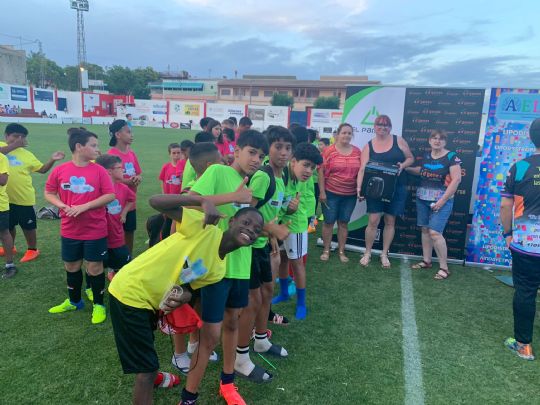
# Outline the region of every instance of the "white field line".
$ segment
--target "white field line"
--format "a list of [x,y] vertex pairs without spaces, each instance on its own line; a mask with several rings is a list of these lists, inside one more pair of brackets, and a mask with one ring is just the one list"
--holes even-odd
[[402,323],[404,366],[405,392],[405,405],[424,405],[424,389],[423,384],[421,355],[419,345],[414,299],[411,271],[406,262],[402,262],[400,267],[401,279],[401,309]]

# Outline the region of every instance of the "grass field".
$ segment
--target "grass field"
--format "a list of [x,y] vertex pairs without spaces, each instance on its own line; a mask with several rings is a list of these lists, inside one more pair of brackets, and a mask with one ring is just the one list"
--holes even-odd
[[[319,251],[312,236],[308,264],[308,305],[310,312],[305,322],[294,322],[288,327],[273,327],[275,342],[285,346],[290,354],[289,359],[272,361],[277,367],[272,384],[256,385],[238,379],[241,391],[248,404],[421,404],[423,399],[425,404],[540,404],[540,363],[523,361],[503,348],[503,339],[512,334],[512,289],[496,281],[491,272],[453,265],[451,278],[443,282],[432,281],[433,271],[418,271],[411,274],[413,294],[402,294],[403,276],[409,276],[408,264],[392,259],[393,270],[382,270],[375,259],[367,270],[357,265],[358,254],[350,253],[351,263],[343,266],[334,254],[326,265],[318,261]],[[42,255],[37,261],[19,266],[19,273],[13,280],[0,280],[0,333],[2,344],[0,352],[0,404],[130,404],[133,377],[122,375],[114,343],[110,321],[97,325],[90,324],[91,306],[71,314],[49,315],[47,309],[66,298],[65,275],[59,255],[59,222],[38,221],[38,239]],[[134,149],[138,154],[144,172],[138,207],[139,230],[136,235],[136,252],[144,250],[144,220],[153,213],[146,202],[149,196],[160,191],[157,175],[167,156],[166,145],[192,135],[189,131],[135,128]],[[67,152],[66,126],[46,125],[29,125],[29,149],[44,161],[55,149]],[[200,404],[222,404],[217,394],[219,366],[211,363],[200,392]],[[170,363],[172,344],[168,337],[156,332],[156,344],[163,370],[173,371]],[[155,391],[156,404],[177,404],[180,389]],[[102,150],[107,150],[107,130],[102,125],[89,128],[99,135]],[[43,206],[42,191],[46,176],[34,175],[39,207]],[[415,336],[403,335],[403,330],[411,331],[415,320],[418,340],[417,350],[409,345]],[[294,303],[285,303],[274,308],[291,318]],[[410,302],[413,297],[415,311],[403,317],[402,302]],[[21,237],[15,242],[20,252],[26,248]],[[263,361],[253,356],[254,361],[263,366]],[[537,324],[535,329],[536,337],[540,332]]]

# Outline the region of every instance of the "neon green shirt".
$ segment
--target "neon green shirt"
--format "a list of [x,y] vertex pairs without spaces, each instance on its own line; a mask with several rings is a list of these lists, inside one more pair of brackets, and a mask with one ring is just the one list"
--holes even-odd
[[305,194],[303,194],[300,203],[305,205],[306,216],[311,217],[315,215],[315,205],[314,182],[314,175],[305,182],[306,187]]
[[[291,233],[300,233],[307,231],[308,225],[306,210],[306,204],[302,202],[305,197],[306,189],[306,182],[299,182],[290,178],[290,169],[288,183],[285,187],[285,195],[282,208],[284,213],[282,221],[284,223],[291,222],[289,229]],[[297,211],[293,214],[287,215],[286,212],[290,201],[295,198],[297,192],[300,192],[300,202]]]
[[186,184],[184,185],[191,184],[189,183],[196,180],[197,175],[194,169],[191,164],[189,159],[188,159],[184,168],[184,171],[182,177],[182,184]]
[[[202,195],[216,195],[234,192],[239,186],[243,180],[242,176],[233,168],[229,166],[215,164],[209,167],[191,188],[192,192]],[[247,246],[238,249],[228,254],[226,267],[225,278],[238,279],[249,279],[251,268],[251,246]],[[228,230],[228,224],[230,219],[242,206],[235,204],[225,204],[217,207],[219,211],[227,217],[220,220],[218,227],[224,231]]]

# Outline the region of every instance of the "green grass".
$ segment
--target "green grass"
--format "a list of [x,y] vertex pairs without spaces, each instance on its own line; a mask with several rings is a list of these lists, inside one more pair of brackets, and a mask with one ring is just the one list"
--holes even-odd
[[[404,402],[404,384],[399,261],[392,258],[393,270],[382,270],[375,259],[368,269],[357,266],[358,254],[350,253],[351,264],[341,264],[334,253],[326,265],[317,260],[321,252],[311,236],[311,255],[308,262],[308,303],[310,312],[305,322],[294,322],[288,327],[273,327],[275,342],[284,345],[290,353],[289,360],[272,360],[278,369],[271,385],[253,385],[242,380],[238,381],[242,394],[249,404],[399,404]],[[38,235],[42,256],[35,262],[18,266],[20,271],[15,279],[0,281],[0,334],[2,342],[0,353],[0,404],[130,404],[133,377],[122,375],[109,321],[96,326],[90,324],[90,309],[62,315],[49,315],[47,309],[65,299],[65,274],[59,254],[59,221],[39,221]],[[477,269],[452,266],[452,276],[445,282],[435,282],[432,278],[434,271],[417,271],[413,273],[417,324],[421,351],[426,404],[462,403],[467,404],[538,404],[540,372],[537,362],[525,362],[503,349],[503,339],[512,334],[512,290],[495,280],[492,273]],[[189,131],[135,128],[134,148],[140,159],[144,174],[138,205],[139,229],[136,235],[136,252],[144,250],[144,219],[153,213],[146,202],[149,196],[160,191],[157,175],[167,156],[166,145],[192,135]],[[29,125],[29,148],[43,161],[57,148],[68,152],[66,141],[66,126]],[[211,364],[201,388],[201,404],[221,404],[217,394],[219,365]],[[164,370],[172,371],[170,364],[172,346],[168,337],[156,332],[156,345]],[[180,389],[155,391],[156,404],[177,404]],[[33,180],[37,190],[39,208],[43,205],[42,191],[46,176],[36,175]],[[98,134],[105,151],[108,139],[105,126],[90,127]],[[291,317],[295,305],[291,302],[275,306],[276,310]],[[24,250],[24,242],[17,237],[19,252]],[[262,359],[252,358],[264,367]]]

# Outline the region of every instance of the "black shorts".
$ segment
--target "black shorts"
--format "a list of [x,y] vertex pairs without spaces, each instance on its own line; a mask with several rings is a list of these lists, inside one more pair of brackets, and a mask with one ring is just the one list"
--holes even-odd
[[37,223],[36,214],[33,206],[26,206],[14,204],[10,203],[9,220],[9,228],[12,229],[19,225],[23,229],[28,230],[32,230],[37,228]]
[[265,247],[261,248],[252,248],[251,272],[250,277],[249,289],[256,289],[260,287],[263,283],[271,283],[273,280],[271,267],[270,260],[270,246],[266,245]]
[[136,230],[137,226],[136,214],[136,210],[132,210],[127,213],[126,217],[126,221],[123,225],[123,228],[125,232],[133,232]]
[[79,240],[63,237],[61,237],[61,250],[62,260],[65,262],[75,262],[83,259],[87,261],[96,262],[104,262],[107,258],[107,239],[106,237],[94,240]]
[[249,293],[249,280],[245,279],[235,279],[223,278],[221,281],[201,288],[201,293],[202,321],[209,323],[220,323],[223,319],[225,308],[243,308],[248,305]]
[[10,229],[10,211],[8,210],[9,211],[4,211],[0,212],[0,231],[4,231]]
[[119,301],[111,294],[109,296],[109,304],[111,320],[117,349],[122,367],[124,373],[151,373],[159,370],[159,363],[157,354],[154,345],[154,331],[157,325],[157,315],[153,310],[135,308],[124,304]]
[[104,262],[104,267],[110,268],[114,270],[119,270],[128,263],[131,259],[130,253],[126,245],[120,247],[114,248],[109,248],[108,251],[107,258]]

